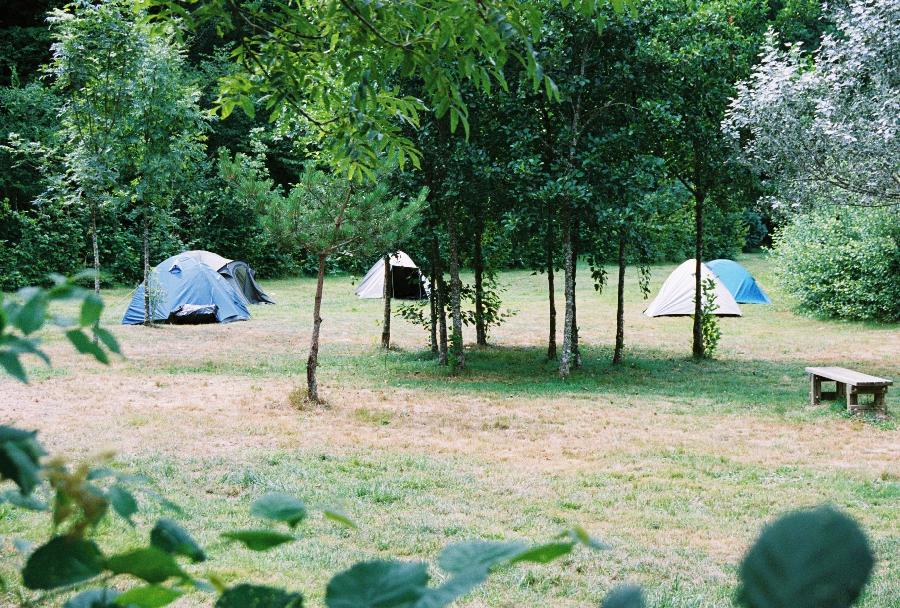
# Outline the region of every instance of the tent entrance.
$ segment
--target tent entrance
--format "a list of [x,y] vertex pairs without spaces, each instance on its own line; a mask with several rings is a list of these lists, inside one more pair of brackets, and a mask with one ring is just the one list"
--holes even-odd
[[421,274],[418,268],[412,268],[406,267],[394,266],[391,268],[392,288],[392,297],[398,299],[403,299],[418,300],[424,297]]

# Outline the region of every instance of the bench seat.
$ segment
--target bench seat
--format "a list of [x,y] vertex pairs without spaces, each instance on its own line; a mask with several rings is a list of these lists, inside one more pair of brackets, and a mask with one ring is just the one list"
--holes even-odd
[[[832,399],[846,397],[848,411],[854,413],[866,408],[861,407],[858,402],[858,394],[873,394],[873,400],[872,407],[886,414],[885,395],[889,386],[893,384],[892,380],[873,376],[841,367],[808,367],[804,369],[810,376],[810,401],[812,405],[817,405],[823,397]],[[822,381],[832,381],[837,384],[834,392],[822,392]]]

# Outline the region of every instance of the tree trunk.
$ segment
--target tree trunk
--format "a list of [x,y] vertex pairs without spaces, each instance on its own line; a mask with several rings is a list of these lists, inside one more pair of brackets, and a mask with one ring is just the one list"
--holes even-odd
[[616,328],[616,332],[614,352],[612,361],[614,365],[622,361],[624,345],[624,294],[626,263],[626,256],[625,258],[626,246],[625,232],[622,228],[619,235],[618,252],[618,274],[617,297]]
[[693,320],[693,357],[699,359],[705,356],[702,332],[702,284],[701,269],[703,253],[703,208],[705,193],[698,190],[695,194],[695,301]]
[[446,286],[443,277],[443,272],[439,252],[437,238],[432,238],[432,250],[433,270],[437,292],[436,302],[438,319],[438,343],[439,365],[448,365],[448,342],[446,312]]
[[93,258],[94,280],[94,291],[98,296],[100,292],[100,262],[96,215],[97,211],[95,204],[91,204],[91,234]]
[[381,347],[384,349],[389,349],[390,345],[391,301],[393,293],[392,276],[390,260],[390,254],[385,254],[384,259],[384,283],[383,292],[384,308],[383,327],[381,339]]
[[475,293],[475,312],[476,334],[476,342],[478,346],[487,346],[487,333],[484,315],[483,290],[483,281],[484,265],[482,245],[482,231],[480,230],[475,234],[474,253],[474,271]]
[[555,302],[555,268],[552,235],[552,219],[548,210],[548,218],[546,230],[545,242],[546,265],[548,289],[549,311],[549,332],[548,339],[547,358],[552,360],[557,358],[556,326],[557,324],[557,314]]
[[459,272],[459,255],[457,237],[457,230],[454,222],[452,219],[448,224],[450,255],[450,270],[451,288],[450,301],[453,326],[451,337],[452,367],[454,371],[465,368],[465,358],[463,338],[463,328],[461,312],[461,282]]
[[437,285],[434,274],[435,269],[432,259],[429,282],[430,329],[430,347],[433,355],[438,355],[437,325],[437,300],[438,296],[437,291]]
[[574,273],[572,235],[570,222],[568,218],[564,218],[562,239],[564,264],[564,282],[565,314],[563,330],[563,339],[562,352],[560,357],[559,370],[560,376],[565,379],[570,375],[572,360],[572,329],[574,325]]
[[307,365],[307,397],[310,402],[316,403],[320,402],[316,375],[318,359],[320,328],[322,323],[321,312],[326,257],[323,253],[318,256],[318,268],[315,299],[314,300],[314,320]]
[[579,224],[578,220],[572,220],[571,250],[572,266],[572,291],[571,298],[572,302],[571,339],[572,344],[571,349],[571,364],[573,368],[577,369],[581,367],[581,360],[579,344],[579,339],[577,319],[577,300],[575,291],[576,287],[578,252]]
[[[153,325],[153,310],[151,310],[151,291],[153,287],[150,280],[149,243],[149,217],[145,211],[143,218],[143,258],[144,298],[145,325]],[[153,306],[155,309],[155,301]]]

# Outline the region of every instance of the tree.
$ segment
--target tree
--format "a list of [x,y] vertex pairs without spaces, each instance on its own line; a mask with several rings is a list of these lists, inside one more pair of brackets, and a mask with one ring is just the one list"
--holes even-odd
[[305,168],[296,186],[285,196],[274,195],[270,197],[263,225],[286,247],[299,255],[305,252],[317,258],[316,287],[313,312],[313,325],[307,364],[307,399],[315,404],[320,402],[317,379],[320,328],[322,322],[321,311],[326,263],[329,258],[352,255],[368,248],[381,250],[380,244],[397,240],[398,236],[408,233],[415,227],[427,193],[423,191],[416,200],[404,201],[396,197],[389,197],[386,186],[382,183],[372,186],[354,185],[345,178],[326,173],[310,163]]
[[762,60],[747,79],[739,84],[724,125],[735,141],[742,142],[746,156],[770,187],[772,206],[785,211],[807,210],[818,205],[900,206],[900,173],[896,164],[900,153],[900,114],[896,105],[900,94],[900,4],[893,0],[853,1],[845,8],[835,9],[833,16],[837,33],[825,33],[817,50],[808,54],[799,43],[783,47],[780,38],[770,30],[763,49]]
[[86,207],[89,216],[93,258],[95,294],[100,290],[100,259],[97,228],[98,208],[113,201],[122,178],[122,147],[134,100],[133,85],[138,78],[146,38],[137,25],[130,5],[123,0],[114,0],[98,4],[85,0],[77,0],[63,9],[55,9],[49,13],[48,20],[53,31],[52,60],[48,70],[53,79],[53,88],[64,100],[60,109],[60,122],[63,133],[64,172],[75,194],[75,199]]
[[748,74],[765,26],[765,8],[761,2],[740,2],[733,0],[712,0],[696,4],[657,2],[642,5],[638,53],[648,84],[637,100],[652,126],[653,153],[665,160],[665,168],[670,177],[681,182],[691,195],[694,217],[696,276],[692,351],[695,358],[704,357],[701,322],[702,290],[700,268],[704,254],[704,214],[707,203],[715,205],[720,194],[734,187],[734,182],[745,174],[734,160],[728,138],[721,125],[736,82]]
[[198,104],[199,92],[187,78],[184,68],[184,51],[175,45],[171,32],[152,35],[148,30],[134,87],[133,106],[124,110],[130,112],[129,128],[126,136],[132,198],[142,226],[145,323],[152,324],[150,272],[150,232],[153,225],[166,215],[173,194],[179,190],[179,185],[192,175],[191,169],[199,166],[203,158],[202,136],[204,127],[203,117]]

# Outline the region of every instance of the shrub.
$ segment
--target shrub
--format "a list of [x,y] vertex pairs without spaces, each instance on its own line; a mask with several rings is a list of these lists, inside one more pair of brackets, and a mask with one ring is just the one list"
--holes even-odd
[[825,208],[799,216],[776,235],[774,245],[776,277],[782,288],[798,300],[799,310],[829,317],[856,320],[899,321],[900,317],[900,219],[896,209],[850,207],[846,208]]

